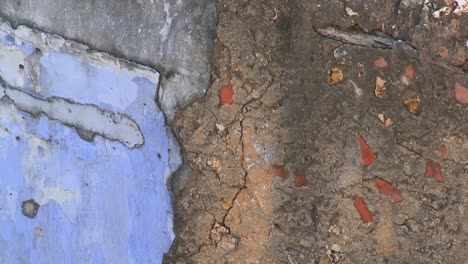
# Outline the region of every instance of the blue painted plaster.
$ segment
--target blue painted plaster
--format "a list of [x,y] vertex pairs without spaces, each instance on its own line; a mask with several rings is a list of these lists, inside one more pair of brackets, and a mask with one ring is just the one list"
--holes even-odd
[[[155,102],[158,86],[158,73],[145,74],[120,64],[89,60],[86,56],[80,56],[57,50],[42,50],[39,60],[32,59],[35,48],[34,43],[6,34],[0,34],[0,74],[9,84],[37,98],[45,99],[53,97],[68,99],[75,103],[95,105],[102,109],[127,115],[137,123],[145,141],[142,147],[131,149],[118,142],[98,136],[91,142],[83,140],[74,128],[42,115],[34,116],[18,109],[15,104],[7,100],[0,100],[0,263],[161,263],[162,256],[169,248],[173,240],[171,203],[165,180],[170,170],[169,150],[170,146],[164,116]],[[36,218],[27,218],[21,211],[22,202],[33,198],[40,206]],[[35,68],[39,74],[36,80],[39,84],[34,88],[29,70]],[[79,122],[89,122],[94,117],[75,114]],[[24,69],[18,69],[18,61],[25,65]],[[65,109],[53,109],[60,112]]]

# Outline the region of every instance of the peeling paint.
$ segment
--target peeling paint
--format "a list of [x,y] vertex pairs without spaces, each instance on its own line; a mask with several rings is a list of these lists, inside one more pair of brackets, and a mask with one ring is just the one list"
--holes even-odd
[[0,181],[0,263],[161,263],[163,254],[168,251],[174,238],[170,196],[165,181],[181,165],[180,148],[165,123],[165,119],[155,100],[158,90],[159,74],[152,69],[115,58],[107,54],[93,51],[82,45],[59,37],[22,27],[15,31],[7,24],[0,23],[0,165],[2,171]]
[[13,88],[6,88],[1,85],[0,92],[0,100],[9,99],[22,111],[29,113],[36,116],[42,113],[51,119],[57,120],[66,125],[100,135],[109,139],[118,141],[130,148],[141,147],[144,142],[144,138],[139,128],[137,123],[127,116],[123,114],[103,110],[96,106],[88,104],[84,105],[61,98],[55,97],[51,97],[46,100],[40,99]]

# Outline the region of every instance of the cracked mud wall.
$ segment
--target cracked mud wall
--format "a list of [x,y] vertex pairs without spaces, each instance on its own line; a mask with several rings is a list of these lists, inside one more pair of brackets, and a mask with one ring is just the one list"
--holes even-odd
[[[467,16],[450,13],[438,20],[431,15],[451,1],[279,1],[271,0],[247,1],[222,1],[218,2],[219,20],[213,58],[213,83],[206,95],[178,113],[175,123],[192,172],[184,189],[179,190],[175,203],[177,238],[165,261],[171,263],[460,263],[466,262],[466,212],[468,153],[468,108],[456,99],[453,86],[458,82],[467,85]],[[378,177],[388,180],[402,193],[403,200],[396,203],[378,191],[375,182]],[[362,134],[378,159],[370,166],[363,166],[357,133]],[[424,175],[428,158],[440,161],[445,178],[444,184]],[[362,196],[374,218],[370,223],[363,223],[352,202],[356,196]],[[421,98],[422,112],[412,113],[405,107],[405,100],[416,95]],[[368,46],[319,33],[326,28],[331,28],[351,39],[366,41]],[[387,90],[382,98],[375,96],[376,77],[385,78]],[[330,69],[338,69],[342,76],[338,82],[330,83]],[[394,121],[392,125],[382,123],[378,116],[383,113]],[[400,49],[399,39],[411,48],[409,53]],[[406,77],[408,64],[414,71]],[[378,67],[382,57],[387,65]]]

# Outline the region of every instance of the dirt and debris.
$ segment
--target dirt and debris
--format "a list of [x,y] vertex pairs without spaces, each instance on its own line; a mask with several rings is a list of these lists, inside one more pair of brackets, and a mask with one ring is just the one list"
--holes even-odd
[[408,111],[414,114],[416,114],[420,113],[421,109],[421,101],[419,97],[420,96],[414,95],[416,96],[412,96],[412,97],[405,100],[404,103],[407,107]]
[[386,89],[385,86],[386,81],[381,78],[382,77],[377,76],[376,79],[375,89],[375,93],[376,97],[380,98],[384,98],[383,97]]
[[379,120],[383,123],[385,127],[389,127],[393,125],[393,121],[388,117],[381,113],[381,114],[378,115]]
[[[466,215],[468,163],[468,111],[466,98],[468,82],[467,43],[468,35],[468,14],[463,12],[458,1],[429,0],[423,1],[356,1],[243,0],[239,1],[218,1],[219,20],[213,58],[212,84],[205,96],[177,113],[174,125],[185,155],[186,166],[173,178],[176,240],[171,251],[165,258],[165,263],[466,263]],[[385,92],[380,99],[375,90],[377,77],[385,81]],[[432,163],[427,170],[429,158]]]
[[329,70],[329,83],[333,85],[334,84],[336,84],[342,81],[343,79],[343,74],[342,70],[336,67],[335,67]]

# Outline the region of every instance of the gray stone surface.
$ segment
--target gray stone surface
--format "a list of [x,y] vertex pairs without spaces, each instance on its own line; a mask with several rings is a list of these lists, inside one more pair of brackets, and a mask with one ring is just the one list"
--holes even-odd
[[0,0],[0,16],[12,23],[13,27],[24,25],[62,36],[88,45],[93,49],[102,51],[155,68],[161,73],[161,87],[159,97],[159,101],[168,118],[172,119],[176,107],[183,107],[196,97],[202,95],[209,84],[210,69],[209,64],[209,56],[212,47],[217,19],[216,10],[216,1],[210,0],[185,1],[181,0],[110,0],[88,1],[62,0]]

